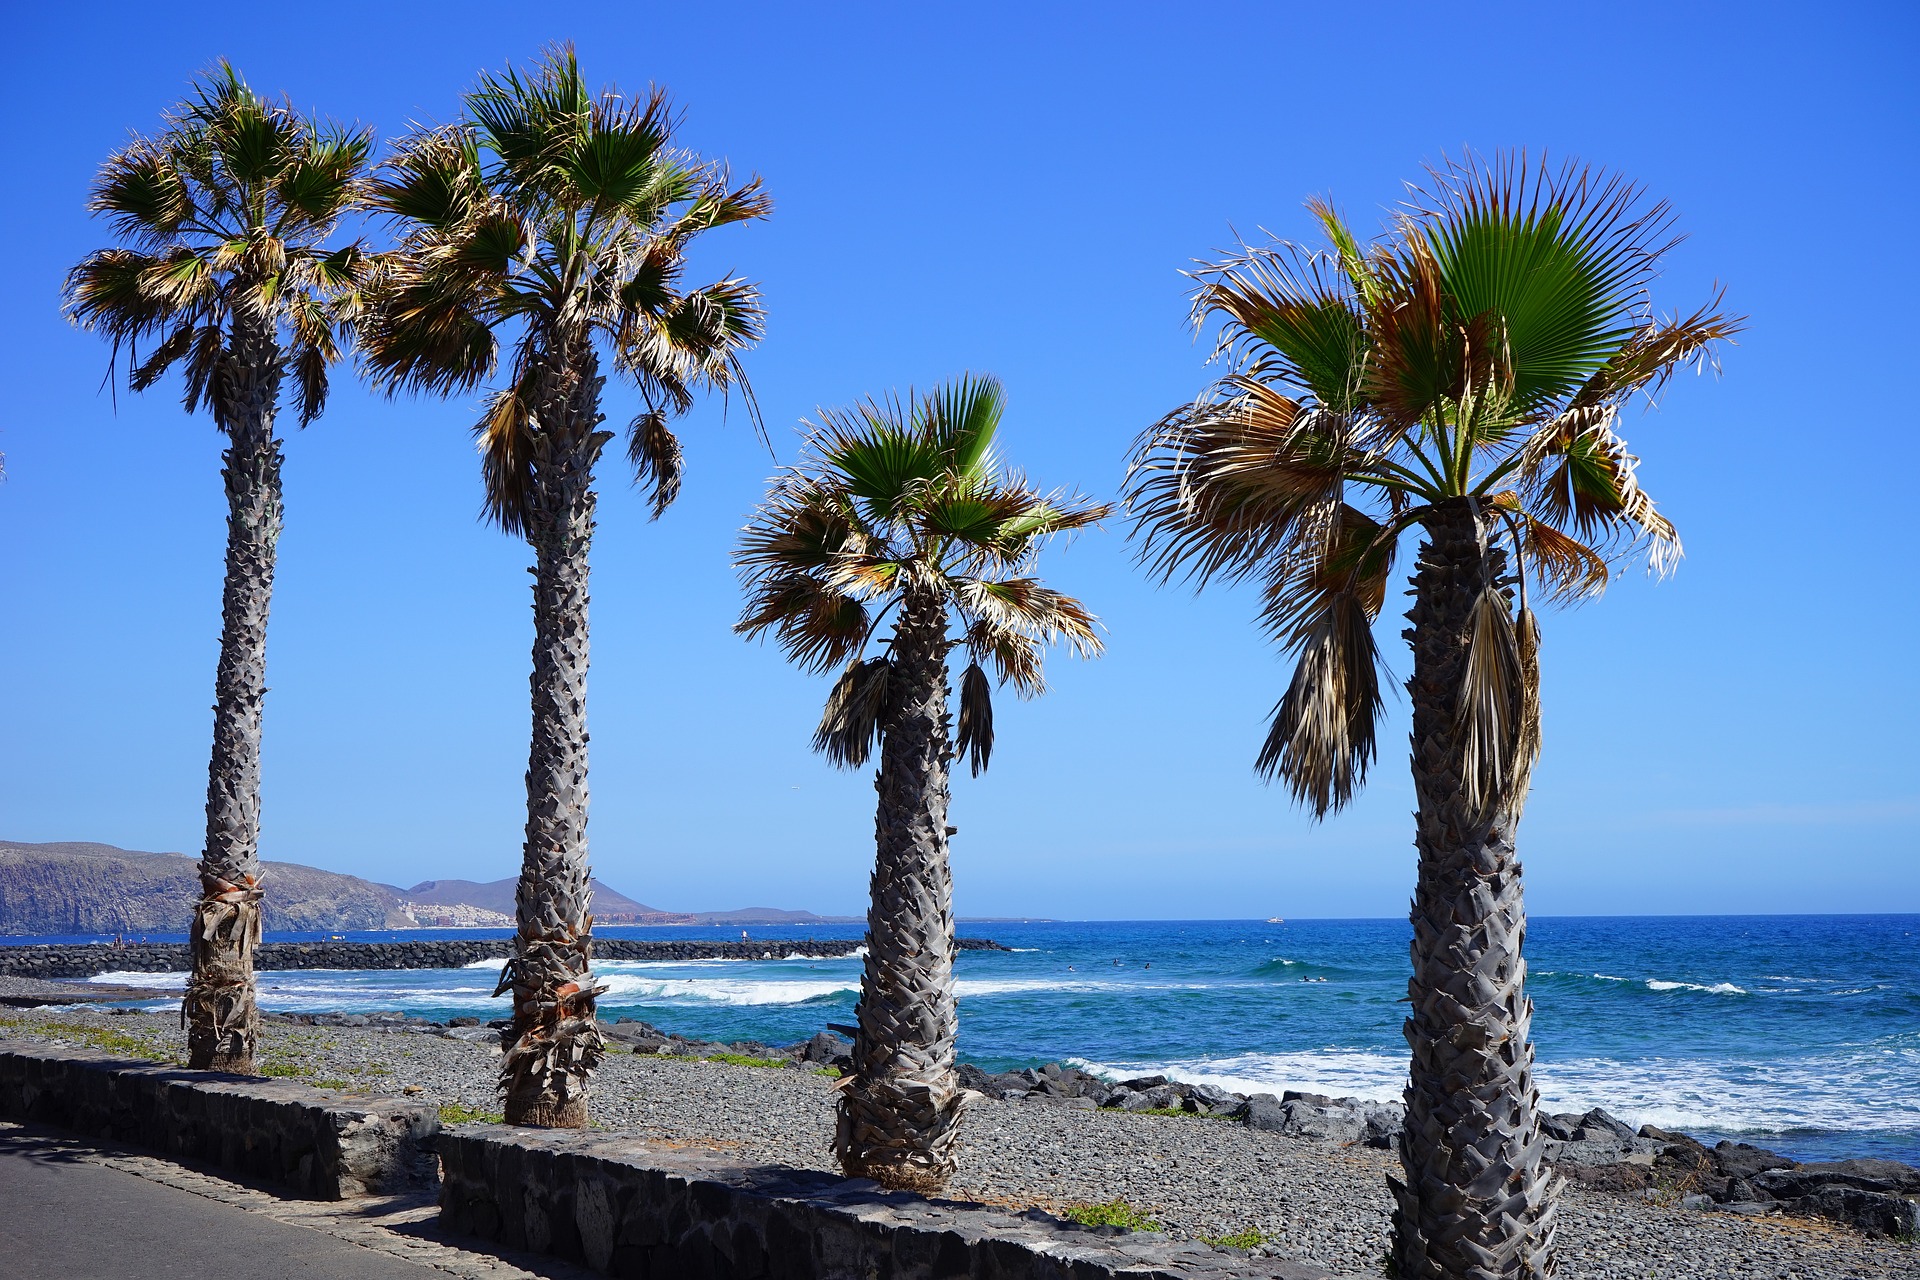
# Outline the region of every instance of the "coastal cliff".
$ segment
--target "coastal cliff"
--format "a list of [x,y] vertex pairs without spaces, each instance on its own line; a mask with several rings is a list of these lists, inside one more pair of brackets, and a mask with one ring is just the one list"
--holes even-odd
[[[195,858],[177,853],[141,852],[93,842],[28,843],[0,840],[0,936],[180,934],[187,926],[198,890]],[[509,928],[514,925],[515,876],[492,881],[430,880],[406,889],[294,863],[266,861],[265,931],[270,932],[333,932],[423,928]],[[600,924],[782,926],[859,923],[860,919],[778,908],[750,907],[727,911],[678,913],[654,908],[618,892],[595,878],[591,882],[595,918]]]
[[[27,844],[0,841],[0,935],[24,935],[177,933],[184,929],[199,891],[195,859],[181,854],[136,852],[96,843]],[[270,931],[373,930],[414,925],[398,911],[399,899],[391,889],[359,878],[291,863],[267,862],[264,928]]]

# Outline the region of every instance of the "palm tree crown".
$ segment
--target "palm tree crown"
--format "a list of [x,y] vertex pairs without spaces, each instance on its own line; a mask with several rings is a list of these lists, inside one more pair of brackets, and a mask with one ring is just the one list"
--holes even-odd
[[341,220],[360,200],[372,133],[307,118],[254,92],[231,65],[223,62],[168,119],[161,137],[138,137],[105,161],[87,207],[105,216],[126,245],[94,251],[70,272],[67,283],[67,312],[83,327],[99,330],[130,353],[130,386],[139,391],[155,385],[175,364],[183,368],[187,411],[204,406],[226,430],[236,336],[274,342],[273,363],[294,374],[298,417],[303,426],[321,414],[326,399],[328,367],[340,357],[341,324],[351,317],[355,283],[367,256],[359,241],[327,248]]
[[806,461],[780,476],[746,528],[737,555],[750,597],[737,630],[748,636],[771,635],[803,669],[822,673],[845,664],[815,737],[815,747],[845,767],[864,765],[879,733],[890,665],[888,655],[862,659],[880,618],[917,594],[957,614],[970,661],[962,679],[957,749],[969,755],[975,775],[988,764],[994,740],[987,666],[1025,698],[1044,691],[1042,650],[1063,641],[1077,657],[1095,656],[1102,648],[1093,617],[1077,600],[1043,586],[1031,573],[1039,549],[1050,537],[1090,526],[1111,510],[1077,495],[1043,492],[1000,465],[992,449],[1005,398],[996,379],[968,377],[935,393],[830,412],[808,436]]
[[685,252],[699,232],[765,215],[771,208],[756,179],[730,189],[725,170],[672,145],[675,115],[660,88],[639,102],[587,90],[571,47],[561,47],[527,77],[513,70],[485,76],[466,98],[469,119],[407,138],[373,186],[372,205],[392,216],[405,233],[401,249],[381,259],[377,298],[363,336],[369,368],[385,385],[446,393],[471,389],[493,373],[504,330],[516,326],[508,384],[491,394],[476,430],[483,450],[488,513],[510,533],[524,530],[538,438],[592,429],[598,422],[561,422],[548,401],[557,369],[590,381],[595,339],[606,343],[618,370],[638,387],[645,405],[628,426],[628,453],[639,479],[650,484],[656,516],[675,498],[681,480],[681,452],[667,419],[690,408],[698,386],[747,389],[737,358],[760,335],[762,314],[754,287],[737,277],[685,289]]
[[1285,242],[1245,251],[1193,273],[1195,326],[1218,316],[1228,376],[1148,431],[1137,445],[1127,494],[1146,564],[1160,576],[1261,580],[1264,625],[1299,662],[1257,763],[1320,816],[1345,805],[1366,778],[1381,703],[1371,623],[1380,612],[1399,540],[1449,501],[1470,500],[1519,560],[1520,611],[1512,617],[1500,590],[1484,596],[1465,712],[1470,750],[1462,780],[1474,797],[1510,793],[1538,747],[1532,662],[1537,635],[1524,591],[1528,575],[1552,601],[1571,602],[1603,591],[1615,561],[1637,552],[1662,574],[1680,557],[1679,536],[1637,482],[1635,459],[1617,430],[1621,410],[1636,393],[1655,394],[1678,367],[1711,363],[1714,346],[1740,328],[1713,303],[1684,318],[1655,317],[1646,293],[1663,253],[1676,243],[1667,204],[1645,205],[1636,186],[1568,165],[1555,172],[1519,159],[1444,165],[1386,235],[1364,248],[1329,204],[1309,202],[1330,243],[1322,250]]

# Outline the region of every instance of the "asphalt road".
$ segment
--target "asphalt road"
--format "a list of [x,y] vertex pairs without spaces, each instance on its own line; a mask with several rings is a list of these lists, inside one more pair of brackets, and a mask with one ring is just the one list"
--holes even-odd
[[0,1280],[427,1280],[441,1273],[298,1226],[290,1225],[120,1171],[79,1160],[29,1138],[0,1134]]

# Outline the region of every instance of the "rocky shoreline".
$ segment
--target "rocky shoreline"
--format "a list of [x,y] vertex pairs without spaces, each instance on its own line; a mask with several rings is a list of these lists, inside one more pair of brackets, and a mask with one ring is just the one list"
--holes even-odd
[[[1062,1214],[1073,1206],[1122,1200],[1176,1238],[1315,1262],[1338,1272],[1373,1274],[1385,1249],[1390,1206],[1385,1178],[1399,1167],[1394,1153],[1348,1136],[1371,1104],[1299,1094],[1242,1099],[1172,1082],[1104,1081],[1049,1063],[1020,1073],[967,1073],[977,1097],[965,1124],[961,1168],[949,1192],[958,1199]],[[1821,1218],[1784,1194],[1759,1214],[1686,1200],[1713,1191],[1705,1177],[1673,1179],[1691,1149],[1684,1141],[1621,1134],[1595,1116],[1558,1138],[1561,1172],[1575,1174],[1581,1158],[1617,1148],[1622,1157],[1590,1167],[1645,1172],[1650,1185],[1631,1188],[1576,1176],[1561,1202],[1560,1275],[1570,1280],[1793,1277],[1797,1280],[1872,1280],[1920,1274],[1920,1248]],[[691,1040],[630,1020],[606,1025],[613,1047],[596,1078],[593,1107],[597,1127],[726,1152],[743,1160],[831,1170],[832,1070],[847,1042],[828,1033],[785,1047]],[[426,1096],[454,1120],[495,1117],[498,1031],[469,1018],[438,1025],[394,1014],[271,1015],[262,1031],[261,1066],[266,1073],[371,1094]],[[184,1048],[175,1015],[51,1009],[0,1012],[0,1036],[55,1040],[173,1058]],[[1784,1163],[1741,1176],[1789,1191],[1780,1173],[1836,1186],[1832,1167]]]
[[[484,960],[503,959],[510,953],[510,938],[375,942],[265,943],[255,951],[255,968],[262,970],[334,969],[360,970],[457,968]],[[87,978],[105,972],[182,972],[188,968],[188,948],[182,943],[157,943],[0,946],[0,975],[46,979]],[[598,959],[622,961],[757,960],[789,957],[838,958],[848,956],[861,943],[847,939],[773,939],[744,941],[595,938],[593,951]],[[956,938],[957,950],[1006,950],[999,943],[986,939]]]

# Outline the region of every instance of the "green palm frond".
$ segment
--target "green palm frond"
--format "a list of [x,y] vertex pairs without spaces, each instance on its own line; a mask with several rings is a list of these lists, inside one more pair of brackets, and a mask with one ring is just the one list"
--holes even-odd
[[1192,320],[1197,330],[1216,315],[1228,321],[1220,340],[1221,352],[1261,348],[1275,376],[1313,395],[1319,402],[1337,409],[1348,405],[1358,390],[1368,349],[1368,335],[1354,292],[1342,270],[1321,254],[1283,243],[1266,249],[1243,246],[1240,252],[1187,274],[1197,282],[1192,299]]
[[949,471],[961,476],[971,476],[988,466],[990,453],[1005,405],[1005,391],[997,379],[968,374],[926,397],[922,411],[926,419],[925,432]]

